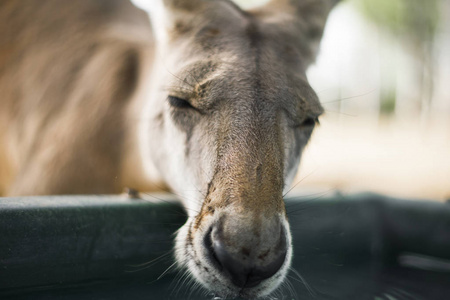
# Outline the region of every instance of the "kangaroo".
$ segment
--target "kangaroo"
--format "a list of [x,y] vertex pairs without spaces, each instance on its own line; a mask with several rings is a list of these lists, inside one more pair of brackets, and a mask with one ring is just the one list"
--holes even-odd
[[153,21],[164,29],[161,39],[155,40],[147,16],[126,0],[24,1],[3,0],[0,6],[0,180],[0,194],[7,195],[117,193],[127,186],[147,191],[164,184],[178,195],[188,214],[188,219],[176,236],[176,260],[206,289],[222,297],[260,298],[271,294],[282,282],[288,271],[292,257],[291,236],[283,199],[296,174],[302,152],[323,110],[317,97],[306,78],[306,69],[315,59],[328,14],[338,0],[273,0],[260,8],[244,11],[229,0],[163,0],[164,16]]

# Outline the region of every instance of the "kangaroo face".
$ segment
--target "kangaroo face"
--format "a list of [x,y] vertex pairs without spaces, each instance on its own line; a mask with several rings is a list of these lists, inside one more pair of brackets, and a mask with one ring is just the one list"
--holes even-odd
[[[176,241],[176,254],[179,265],[186,268],[199,283],[219,296],[256,298],[268,295],[278,287],[288,271],[292,255],[291,237],[282,196],[296,173],[302,150],[307,143],[322,108],[305,75],[306,68],[313,60],[333,0],[274,0],[259,10],[243,11],[227,0],[164,0],[166,38],[159,43],[149,84],[143,87],[140,80],[147,75],[147,56],[151,56],[153,42],[149,41],[150,29],[144,15],[134,9],[128,0],[99,1],[31,1],[23,7],[16,0],[0,4],[0,14],[8,25],[0,26],[0,44],[9,46],[0,55],[1,100],[0,135],[0,189],[10,195],[80,193],[113,193],[123,185],[111,177],[117,173],[126,182],[136,182],[134,177],[140,177],[135,165],[135,112],[145,101],[139,120],[139,148],[146,173],[151,180],[166,182],[181,199],[189,215],[188,220],[178,233]],[[128,28],[140,28],[143,32],[124,36]]]
[[[258,11],[244,12],[228,1],[171,1],[165,0],[167,37],[156,57],[157,65],[154,70],[152,90],[143,113],[141,131],[141,147],[148,175],[164,179],[181,199],[189,215],[188,222],[179,230],[176,241],[176,257],[181,267],[187,267],[191,274],[206,288],[221,296],[255,298],[267,295],[279,286],[288,271],[292,255],[291,238],[283,200],[283,193],[290,185],[297,170],[302,150],[308,141],[316,121],[322,110],[317,97],[307,82],[305,71],[314,57],[314,45],[321,36],[329,6],[319,1],[298,1],[297,13],[288,2],[274,2]],[[306,12],[308,17],[300,18]]]

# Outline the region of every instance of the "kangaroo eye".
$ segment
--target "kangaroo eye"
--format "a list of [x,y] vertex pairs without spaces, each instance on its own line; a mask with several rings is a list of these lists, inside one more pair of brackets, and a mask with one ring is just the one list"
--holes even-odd
[[183,109],[194,108],[188,101],[174,96],[170,96],[169,94],[168,99],[168,101],[170,105],[171,106],[177,108]]
[[306,118],[302,123],[301,126],[304,127],[313,127],[317,124],[319,124],[319,121],[317,117],[316,118],[310,117]]

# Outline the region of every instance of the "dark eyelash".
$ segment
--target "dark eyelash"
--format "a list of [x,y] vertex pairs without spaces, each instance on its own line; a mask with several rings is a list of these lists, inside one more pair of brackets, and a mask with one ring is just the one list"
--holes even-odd
[[303,127],[313,127],[320,124],[318,117],[308,117],[302,122],[300,126]]
[[169,94],[168,99],[168,101],[171,106],[177,108],[183,109],[194,108],[188,101],[174,96],[170,96]]

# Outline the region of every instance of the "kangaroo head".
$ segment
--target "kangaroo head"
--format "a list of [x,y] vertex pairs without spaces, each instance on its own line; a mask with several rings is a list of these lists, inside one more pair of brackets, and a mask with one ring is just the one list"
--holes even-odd
[[306,69],[314,59],[328,13],[332,6],[331,1],[321,0],[274,1],[257,10],[243,11],[229,1],[187,0],[164,0],[166,37],[159,46],[150,95],[143,113],[141,131],[142,151],[148,175],[164,179],[181,199],[189,215],[188,221],[178,232],[176,243],[176,259],[206,288],[221,296],[255,298],[267,295],[279,286],[288,271],[292,255],[291,238],[283,200],[283,193],[290,185],[297,170],[302,150],[308,141],[322,108],[305,75]]

